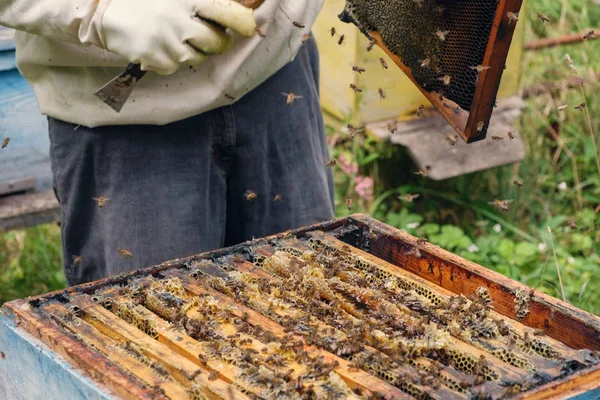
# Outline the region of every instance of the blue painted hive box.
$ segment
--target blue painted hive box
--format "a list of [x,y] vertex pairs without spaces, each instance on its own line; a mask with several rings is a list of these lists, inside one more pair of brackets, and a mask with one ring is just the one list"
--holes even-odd
[[600,394],[600,319],[409,235],[360,214],[233,246],[37,297],[9,302],[0,309],[0,399],[95,399],[99,398],[224,399],[537,399],[562,398],[597,399]]

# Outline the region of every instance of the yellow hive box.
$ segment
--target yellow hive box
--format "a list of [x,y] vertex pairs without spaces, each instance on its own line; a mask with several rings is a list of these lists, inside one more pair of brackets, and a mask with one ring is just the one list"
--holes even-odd
[[[362,125],[377,121],[393,119],[409,119],[420,105],[429,105],[428,101],[402,71],[376,46],[368,53],[369,40],[353,25],[342,23],[337,16],[344,8],[345,0],[327,0],[313,28],[313,33],[319,46],[321,57],[321,97],[322,107],[328,120],[334,119],[343,120],[350,117],[354,123]],[[523,24],[519,23],[515,33],[503,78],[498,95],[498,100],[518,94],[521,70],[521,61],[523,53]],[[359,74],[351,70],[354,65],[365,68],[366,72]],[[388,99],[381,101],[378,92],[379,87],[385,91]],[[364,90],[357,94],[348,86],[352,83]],[[384,58],[389,65],[389,69],[385,70],[380,65],[380,58]],[[338,45],[341,34],[345,36],[343,43]],[[336,35],[332,38],[331,31],[332,26],[336,31]]]

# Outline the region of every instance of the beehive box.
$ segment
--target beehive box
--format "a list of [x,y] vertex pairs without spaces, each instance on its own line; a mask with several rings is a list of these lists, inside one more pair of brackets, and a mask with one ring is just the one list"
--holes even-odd
[[[327,0],[312,30],[321,51],[321,96],[322,106],[328,115],[330,121],[344,120],[352,116],[354,124],[363,125],[373,122],[392,119],[406,120],[414,118],[415,111],[422,105],[431,104],[410,80],[378,46],[373,47],[371,51],[367,51],[370,42],[355,26],[341,22],[338,17],[345,5],[345,0]],[[523,24],[519,21],[515,31],[498,95],[499,100],[518,95],[521,71],[521,63],[523,52]],[[363,89],[363,93],[354,93],[349,87],[350,82]],[[366,72],[360,75],[351,70],[354,65],[365,68]],[[383,101],[379,98],[378,88],[383,88],[387,95],[387,99]],[[383,70],[380,64],[380,58],[384,58],[391,68]],[[339,46],[339,37],[344,34],[344,42]],[[331,27],[336,29],[336,35],[331,37]]]
[[[34,392],[46,398],[161,398],[184,399],[308,398],[429,399],[567,398],[577,395],[598,398],[600,383],[600,319],[360,214],[189,258],[171,261],[154,267],[33,298],[5,303],[0,321],[0,394],[9,399],[36,398]],[[29,376],[44,379],[33,385]],[[26,355],[39,354],[33,363]]]

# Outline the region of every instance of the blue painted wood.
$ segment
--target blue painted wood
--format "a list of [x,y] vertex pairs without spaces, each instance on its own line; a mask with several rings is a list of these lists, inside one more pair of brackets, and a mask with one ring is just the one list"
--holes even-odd
[[14,39],[14,35],[15,31],[12,29],[0,26],[0,51],[7,50],[12,50],[15,48]]
[[600,400],[600,388],[573,397],[568,400]]
[[61,358],[51,351],[41,342],[18,327],[7,317],[0,314],[0,399],[21,400],[32,400],[36,399],[53,400],[78,400],[82,399],[97,400],[111,400],[115,398],[105,392],[89,379],[73,368]]
[[17,65],[16,64],[15,51],[13,50],[6,50],[4,51],[0,51],[0,72],[10,70],[16,69]]
[[[46,118],[40,114],[33,91],[29,85],[16,69],[0,72],[0,141],[9,136],[11,140],[5,149],[0,149],[0,181],[28,176],[35,176],[37,180],[36,190],[41,191],[51,188],[51,175],[49,153],[49,144],[47,122]],[[0,52],[1,54],[14,52]]]

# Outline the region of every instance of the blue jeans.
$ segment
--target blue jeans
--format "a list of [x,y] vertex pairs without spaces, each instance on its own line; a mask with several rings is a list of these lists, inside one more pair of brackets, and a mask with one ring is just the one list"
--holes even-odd
[[[55,191],[61,205],[61,227],[65,273],[70,284],[79,284],[122,272],[154,265],[166,260],[187,256],[333,218],[333,182],[331,169],[324,166],[329,157],[319,100],[318,83],[319,71],[317,46],[311,37],[305,44],[295,59],[259,87],[235,103],[188,119],[162,126],[145,125],[107,126],[92,129],[49,118],[52,169]],[[284,93],[291,92],[303,96],[288,107]],[[256,198],[248,200],[248,190],[256,193]],[[106,198],[102,208],[95,199]]]

